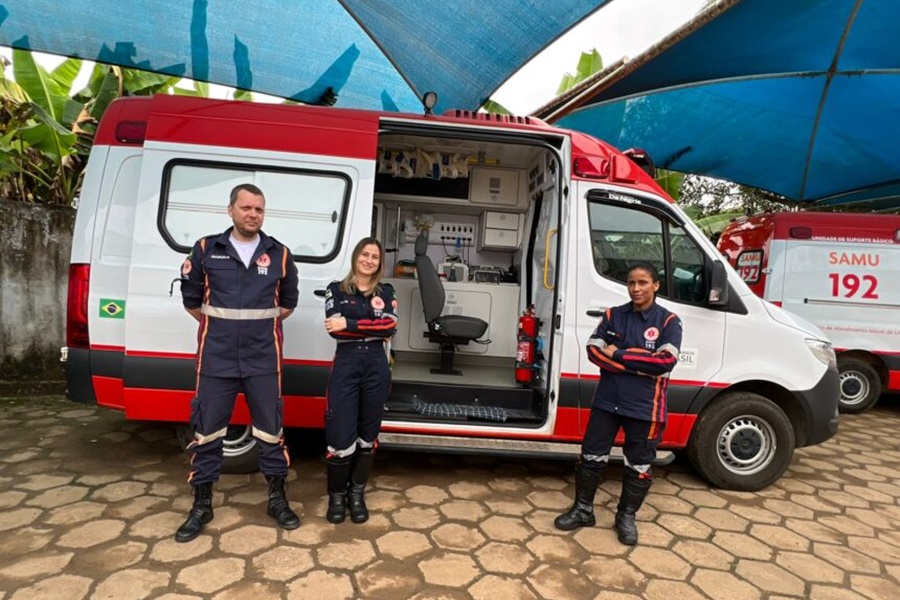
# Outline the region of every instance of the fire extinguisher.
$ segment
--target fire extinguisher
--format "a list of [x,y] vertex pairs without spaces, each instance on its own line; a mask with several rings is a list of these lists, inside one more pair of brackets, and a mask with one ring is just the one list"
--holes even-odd
[[534,369],[536,358],[536,351],[538,320],[534,313],[534,305],[527,308],[520,317],[518,321],[517,345],[515,379],[517,383],[528,384],[534,379]]

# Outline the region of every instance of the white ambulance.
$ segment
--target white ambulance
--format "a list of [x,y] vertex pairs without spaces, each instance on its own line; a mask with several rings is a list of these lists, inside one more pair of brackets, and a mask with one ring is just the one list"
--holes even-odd
[[718,246],[751,289],[761,297],[816,324],[834,344],[840,373],[840,410],[849,413],[863,412],[875,405],[883,390],[900,391],[900,215],[798,212],[759,215],[734,222],[723,231]]
[[[634,161],[603,142],[532,119],[456,111],[440,117],[163,96],[118,100],[110,106],[96,136],[77,213],[70,275],[66,364],[70,398],[122,410],[128,418],[187,422],[193,390],[196,324],[181,306],[178,269],[196,238],[227,229],[227,193],[239,182],[255,182],[268,197],[264,230],[292,249],[300,272],[300,301],[295,315],[285,323],[284,378],[285,422],[289,427],[323,427],[324,394],[335,345],[323,327],[324,289],[347,272],[354,242],[374,232],[385,244],[388,274],[399,295],[400,325],[393,342],[393,385],[380,442],[385,446],[546,456],[577,456],[599,371],[587,360],[584,346],[604,309],[629,301],[624,282],[633,261],[652,261],[663,274],[660,303],[683,318],[685,334],[680,362],[669,382],[669,420],[661,448],[685,450],[698,471],[716,486],[754,491],[775,481],[789,465],[794,448],[824,442],[837,432],[838,379],[832,348],[818,329],[757,299],[704,236]],[[477,340],[436,338],[424,308],[438,303],[439,313],[474,317],[488,323],[487,333]],[[235,471],[255,465],[255,442],[249,434],[247,408],[241,400],[227,442],[228,467]],[[533,364],[517,364],[517,320],[532,305],[539,323]],[[413,276],[424,265],[441,273],[443,298],[436,298]],[[415,241],[427,231],[417,262]]]

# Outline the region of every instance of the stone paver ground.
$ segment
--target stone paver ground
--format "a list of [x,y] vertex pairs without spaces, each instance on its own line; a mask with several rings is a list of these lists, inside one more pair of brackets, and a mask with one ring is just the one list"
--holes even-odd
[[740,493],[711,489],[680,461],[656,470],[656,484],[639,516],[642,545],[632,548],[619,545],[612,530],[611,498],[618,494],[620,468],[614,466],[597,499],[598,527],[565,534],[553,529],[552,518],[569,505],[573,487],[572,466],[561,462],[379,452],[369,502],[372,518],[364,525],[326,523],[324,463],[315,451],[299,451],[292,467],[290,496],[304,523],[294,532],[275,530],[265,513],[264,483],[260,475],[222,476],[215,495],[216,518],[203,535],[190,544],[175,544],[171,537],[191,502],[185,482],[186,459],[169,424],[126,421],[122,414],[51,397],[0,401],[0,599],[120,600],[211,598],[215,600],[463,599],[730,600],[900,600],[900,401],[892,399],[868,414],[843,416],[839,437],[823,445],[800,450],[785,477],[761,493]]

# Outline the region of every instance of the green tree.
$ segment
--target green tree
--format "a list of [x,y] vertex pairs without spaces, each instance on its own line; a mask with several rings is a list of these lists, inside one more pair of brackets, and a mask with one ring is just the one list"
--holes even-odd
[[73,91],[72,87],[83,66],[81,59],[67,59],[50,72],[39,65],[30,52],[14,49],[12,61],[14,81],[0,74],[0,193],[8,199],[70,206],[79,192],[84,165],[91,148],[98,121],[112,100],[122,95],[145,95],[168,92],[180,79],[169,76],[96,64],[87,85],[83,90]]

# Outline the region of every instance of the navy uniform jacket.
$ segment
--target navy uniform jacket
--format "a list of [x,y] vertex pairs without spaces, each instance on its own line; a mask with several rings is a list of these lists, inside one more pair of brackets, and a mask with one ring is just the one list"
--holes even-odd
[[397,302],[393,285],[381,283],[378,292],[368,297],[361,293],[348,294],[340,290],[340,282],[334,281],[327,287],[325,309],[327,318],[338,315],[347,319],[347,329],[339,332],[331,332],[330,336],[340,341],[355,341],[379,338],[389,338],[395,334],[397,322]]
[[[669,374],[676,365],[682,340],[682,322],[677,316],[656,303],[643,312],[635,311],[630,303],[608,309],[592,335],[587,346],[588,359],[601,368],[601,377],[594,395],[592,407],[634,418],[656,422],[665,422],[667,416],[666,395]],[[618,349],[611,359],[600,351],[608,345],[615,345]]]
[[182,294],[184,307],[191,309],[200,308],[202,313],[198,333],[197,371],[205,376],[224,377],[247,377],[281,372],[283,339],[280,309],[295,309],[298,301],[298,278],[297,269],[290,251],[278,241],[260,232],[260,239],[249,268],[245,267],[229,239],[231,232],[231,227],[223,233],[200,238],[182,265]]

